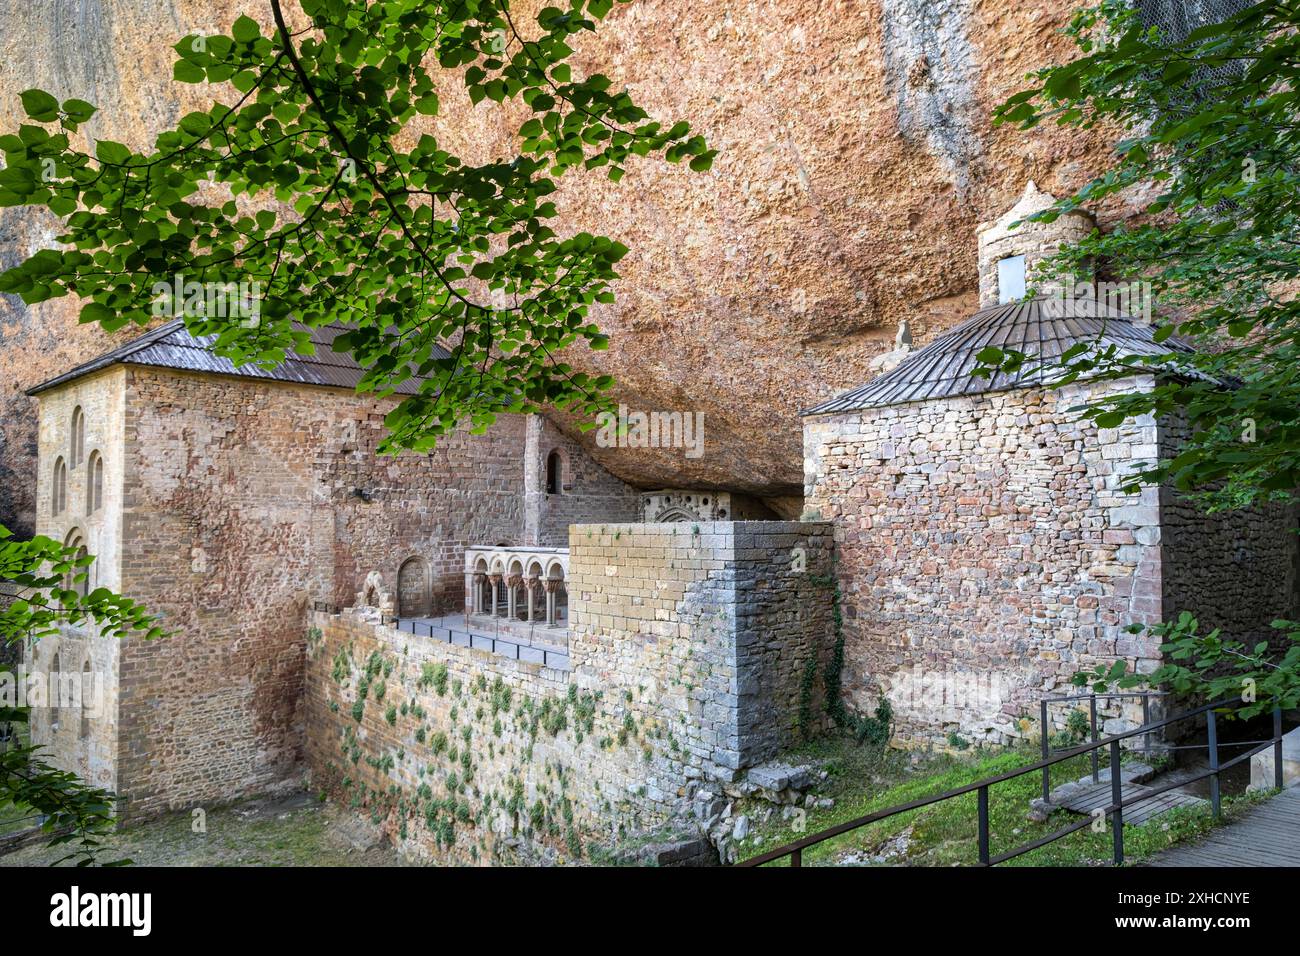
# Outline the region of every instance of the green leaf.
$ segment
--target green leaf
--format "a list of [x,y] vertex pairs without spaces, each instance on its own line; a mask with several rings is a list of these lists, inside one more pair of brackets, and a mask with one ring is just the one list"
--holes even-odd
[[176,81],[186,83],[197,83],[204,82],[207,74],[203,68],[185,59],[178,59],[173,65],[173,77]]
[[96,111],[95,107],[87,101],[76,99],[67,99],[62,106],[63,112],[76,122],[81,123],[88,121]]
[[232,37],[237,41],[243,43],[250,43],[260,35],[260,30],[257,22],[245,15],[241,15],[234,22],[232,26]]
[[83,324],[94,322],[101,323],[109,323],[117,318],[116,313],[102,304],[94,302],[87,302],[80,311],[79,322]]
[[57,118],[58,110],[58,102],[53,96],[38,89],[30,89],[20,93],[20,98],[26,113],[31,118],[41,122],[49,122]]
[[119,165],[125,164],[131,157],[131,152],[125,145],[109,140],[99,140],[96,144],[96,157],[104,163]]

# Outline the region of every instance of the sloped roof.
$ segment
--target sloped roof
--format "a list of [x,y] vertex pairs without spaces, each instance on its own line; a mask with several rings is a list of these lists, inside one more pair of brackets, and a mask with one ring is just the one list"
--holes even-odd
[[[910,356],[893,369],[863,385],[805,410],[804,415],[826,414],[1042,385],[1060,376],[1051,366],[1067,349],[1079,342],[1095,343],[1100,350],[1115,345],[1120,356],[1162,355],[1193,350],[1183,341],[1172,337],[1160,343],[1153,342],[1154,328],[1095,300],[1047,297],[986,307]],[[987,346],[1016,350],[1030,356],[1018,373],[976,377],[977,354]]]
[[[216,354],[212,349],[217,336],[195,336],[186,330],[182,320],[176,319],[88,362],[28,390],[27,394],[33,395],[98,370],[121,363],[207,373],[354,389],[366,372],[349,353],[332,351],[331,346],[337,336],[349,328],[338,323],[313,329],[295,322],[295,330],[308,332],[316,352],[310,356],[288,351],[283,362],[271,369],[252,364],[236,366],[232,361]],[[412,376],[394,389],[398,394],[414,394],[422,380]],[[449,353],[437,346],[434,358],[448,357]]]

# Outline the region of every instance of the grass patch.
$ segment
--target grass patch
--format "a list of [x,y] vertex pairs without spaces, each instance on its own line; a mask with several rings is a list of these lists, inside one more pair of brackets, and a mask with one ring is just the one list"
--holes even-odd
[[[992,753],[977,750],[968,755],[929,755],[919,768],[907,768],[908,756],[886,751],[863,756],[850,740],[823,744],[825,766],[831,773],[821,791],[837,800],[833,809],[808,812],[803,832],[795,832],[793,821],[782,821],[778,814],[755,828],[755,838],[743,846],[742,859],[871,812],[957,788],[1037,762],[1039,754],[1026,748]],[[803,866],[849,863],[934,866],[974,865],[978,862],[977,793],[972,793],[874,823],[803,851]],[[1081,819],[1061,810],[1042,823],[1028,819],[1030,800],[1040,795],[1041,774],[1031,773],[995,785],[989,791],[990,851],[995,856],[1036,840]],[[1138,862],[1177,843],[1200,836],[1217,826],[1206,807],[1181,808],[1162,814],[1142,826],[1125,828],[1126,862]],[[1111,836],[1109,825],[1099,834],[1087,828],[1001,865],[1060,866],[1110,865]],[[1086,756],[1053,767],[1052,786],[1081,777],[1090,769]],[[1224,800],[1223,822],[1230,821],[1264,797],[1252,794]],[[753,812],[757,804],[752,802],[738,812]],[[818,756],[815,750],[801,756]]]

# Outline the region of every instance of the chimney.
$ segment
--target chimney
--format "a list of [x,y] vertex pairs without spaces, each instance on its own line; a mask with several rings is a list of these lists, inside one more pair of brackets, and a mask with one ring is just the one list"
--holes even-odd
[[[977,231],[980,304],[982,308],[1022,298],[1033,283],[1033,270],[1040,261],[1051,256],[1063,245],[1077,241],[1089,235],[1095,227],[1095,220],[1087,212],[1077,211],[1060,216],[1052,223],[1023,223],[1013,229],[1012,224],[1054,204],[1057,198],[1041,190],[1030,179],[1023,194],[1014,206],[993,223],[980,224]],[[1040,282],[1037,287],[1040,294],[1051,294],[1059,289],[1059,283]],[[1092,281],[1090,273],[1076,277],[1076,281]]]

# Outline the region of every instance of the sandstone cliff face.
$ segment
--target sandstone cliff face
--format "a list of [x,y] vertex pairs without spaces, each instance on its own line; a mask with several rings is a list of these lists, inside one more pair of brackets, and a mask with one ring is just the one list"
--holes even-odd
[[[772,496],[781,511],[797,513],[802,473],[799,409],[870,378],[869,361],[891,347],[898,321],[907,318],[919,344],[972,312],[978,303],[974,227],[1010,206],[1030,178],[1059,195],[1105,163],[1106,141],[1046,130],[1029,135],[990,126],[991,107],[1018,88],[1026,72],[1069,55],[1071,47],[1059,34],[1074,0],[1011,5],[963,0],[758,0],[736,5],[639,0],[617,7],[599,33],[583,39],[575,64],[624,82],[657,118],[687,118],[721,151],[710,174],[640,161],[619,184],[573,174],[562,183],[561,212],[570,228],[604,232],[630,246],[617,301],[596,316],[613,338],[608,352],[571,355],[574,364],[618,377],[616,397],[633,409],[704,412],[705,454],[688,459],[681,449],[601,449],[590,432],[582,439],[609,470],[637,486],[716,487]],[[41,6],[10,5],[0,16],[0,128],[13,128],[21,116],[16,93],[33,85],[102,106],[89,131],[140,146],[209,94],[170,82],[171,44],[186,33],[227,27],[240,12],[270,22],[265,3],[185,0],[56,0]],[[0,305],[0,523],[30,529],[33,506],[34,405],[21,390],[109,347],[108,335],[76,324],[77,305],[66,300],[29,308],[12,298]],[[437,127],[445,146],[472,162],[507,155],[521,114],[448,91]],[[55,227],[48,217],[10,209],[0,216],[0,259],[9,264],[49,242]],[[1103,226],[1127,210],[1100,210]]]

